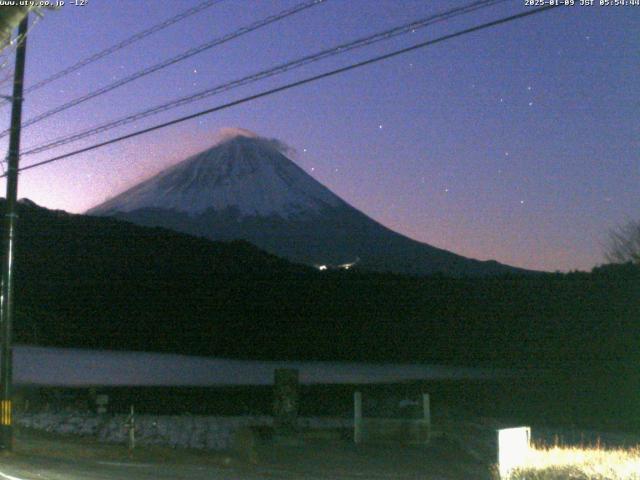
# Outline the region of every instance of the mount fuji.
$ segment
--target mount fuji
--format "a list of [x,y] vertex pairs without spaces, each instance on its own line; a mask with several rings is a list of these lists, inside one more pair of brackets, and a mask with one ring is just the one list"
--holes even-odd
[[313,265],[321,269],[357,264],[361,269],[419,275],[439,272],[451,275],[492,275],[524,271],[492,261],[477,261],[410,239],[383,226],[348,204],[306,173],[286,156],[287,148],[277,140],[262,138],[244,129],[228,130],[213,147],[165,170],[88,211],[89,215],[116,217],[140,225],[162,227],[215,240],[246,240],[269,252],[296,262]]

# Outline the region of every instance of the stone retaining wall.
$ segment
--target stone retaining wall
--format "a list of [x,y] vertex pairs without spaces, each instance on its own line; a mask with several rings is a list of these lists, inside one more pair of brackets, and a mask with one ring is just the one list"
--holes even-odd
[[[243,416],[229,417],[178,415],[174,416],[136,415],[135,419],[136,443],[143,445],[163,445],[175,447],[214,450],[225,450],[231,448],[235,432],[244,427],[271,427],[273,422],[271,416]],[[62,413],[23,413],[16,415],[15,422],[18,426],[55,433],[91,436],[108,443],[126,443],[128,436],[126,425],[127,415],[100,415],[92,413],[66,412]],[[299,419],[299,427],[303,429],[319,429],[352,428],[352,420],[344,418],[313,417]]]

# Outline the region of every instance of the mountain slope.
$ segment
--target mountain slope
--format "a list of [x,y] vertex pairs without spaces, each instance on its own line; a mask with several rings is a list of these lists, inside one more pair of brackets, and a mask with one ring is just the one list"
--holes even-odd
[[285,149],[276,141],[258,137],[240,130],[213,147],[166,170],[88,211],[90,215],[112,216],[146,226],[159,226],[215,240],[246,240],[272,253],[294,261],[311,265],[338,265],[356,261],[361,269],[421,275],[439,272],[454,275],[492,275],[519,271],[514,268],[493,261],[483,262],[463,257],[408,238],[386,228],[349,205],[307,174],[282,153]]
[[169,352],[235,358],[262,359],[434,362],[477,366],[482,365],[607,365],[615,359],[637,364],[639,302],[628,302],[639,295],[640,269],[629,264],[592,273],[524,275],[489,278],[411,277],[353,271],[322,272],[268,255],[245,242],[218,243],[158,228],[147,228],[109,218],[81,216],[52,211],[23,202],[20,206],[15,266],[16,304],[15,341],[50,346]]
[[[562,411],[571,419],[578,412],[619,420],[628,428],[629,419],[639,418],[637,394],[640,388],[638,339],[640,335],[640,302],[630,300],[640,296],[640,269],[632,264],[606,266],[589,273],[523,275],[483,278],[454,278],[438,275],[416,278],[397,275],[348,271],[323,272],[293,264],[262,252],[246,242],[218,243],[158,228],[147,228],[109,218],[72,215],[20,202],[15,261],[16,312],[14,341],[44,346],[164,352],[254,360],[305,360],[432,363],[455,365],[564,369],[557,382],[542,389],[527,387],[521,395],[537,405],[549,399],[554,404],[539,411]],[[514,385],[500,386],[489,399],[505,398],[511,409],[513,399],[503,393]]]

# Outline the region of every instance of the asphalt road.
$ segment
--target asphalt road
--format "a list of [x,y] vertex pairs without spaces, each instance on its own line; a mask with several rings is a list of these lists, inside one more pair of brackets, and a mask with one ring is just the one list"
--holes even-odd
[[[275,478],[267,472],[260,474],[238,471],[232,468],[217,467],[209,465],[175,465],[129,462],[101,461],[72,461],[42,458],[7,457],[0,459],[0,480],[150,480],[179,479],[202,480],[247,480]],[[293,478],[289,476],[280,478]]]
[[428,446],[376,445],[356,445],[348,439],[338,436],[307,438],[301,443],[284,444],[263,439],[256,442],[250,450],[241,449],[225,452],[213,452],[179,449],[163,446],[139,446],[131,453],[125,445],[103,444],[90,437],[77,437],[53,434],[18,428],[13,453],[0,454],[0,480],[90,480],[117,479],[130,480],[205,480],[285,480],[298,479],[321,480],[485,480],[489,478],[486,465],[470,455],[455,442],[444,438],[436,439]]
[[13,480],[162,480],[177,480],[181,479],[198,480],[272,480],[276,479],[343,480],[418,479],[445,479],[449,477],[437,475],[428,477],[411,474],[362,474],[353,472],[340,474],[303,471],[274,467],[258,467],[250,471],[232,468],[226,468],[201,465],[175,465],[120,462],[72,462],[47,459],[3,459],[0,463],[0,479]]
[[471,480],[488,478],[486,469],[459,457],[459,452],[413,448],[398,448],[378,447],[362,448],[347,444],[318,444],[297,448],[266,448],[261,451],[259,464],[251,464],[230,460],[229,465],[179,460],[175,462],[101,459],[71,459],[19,453],[0,457],[0,480],[103,480],[107,479],[124,480],[187,480],[283,480],[298,479],[321,480],[385,480],[389,479],[408,480]]

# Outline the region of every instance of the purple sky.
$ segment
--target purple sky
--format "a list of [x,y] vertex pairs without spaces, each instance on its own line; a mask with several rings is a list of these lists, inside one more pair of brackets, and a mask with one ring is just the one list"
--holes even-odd
[[[639,217],[640,181],[640,7],[565,7],[463,37],[66,160],[21,174],[19,194],[47,207],[80,213],[169,165],[212,145],[219,128],[244,127],[266,137],[278,138],[294,148],[293,161],[348,202],[385,225],[418,240],[474,258],[495,260],[522,267],[547,270],[589,269],[603,262],[602,252],[609,228]],[[350,40],[463,4],[457,1],[365,0],[328,0],[323,4],[210,50],[23,130],[23,144],[26,148]],[[25,97],[24,120],[131,73],[302,1],[225,0],[217,5]],[[48,12],[30,33],[27,57],[27,86],[182,10],[201,0],[89,0],[86,7],[66,5],[58,12]],[[72,145],[21,159],[24,165],[185,114],[208,108],[264,89],[526,9],[523,0],[515,0],[391,40],[158,115]],[[4,128],[9,124],[9,108],[3,108]]]

